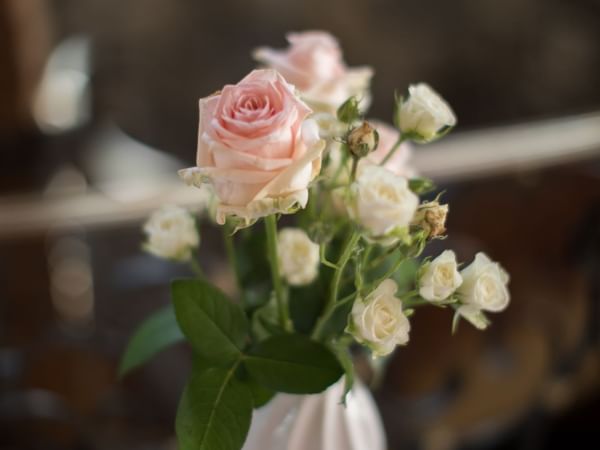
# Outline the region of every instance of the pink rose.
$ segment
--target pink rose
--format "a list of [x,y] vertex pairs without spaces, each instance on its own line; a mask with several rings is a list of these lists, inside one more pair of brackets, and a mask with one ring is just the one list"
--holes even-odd
[[307,31],[299,33],[290,33],[286,36],[290,46],[285,50],[277,50],[265,47],[258,48],[254,53],[255,59],[264,64],[278,71],[301,91],[303,99],[317,111],[334,113],[341,104],[351,96],[356,96],[363,100],[363,105],[369,102],[368,88],[373,72],[369,67],[348,68],[343,61],[342,52],[336,39],[327,32],[319,31]]
[[275,213],[287,213],[306,205],[308,198],[308,184],[319,173],[324,143],[318,139],[318,127],[312,120],[304,121],[312,110],[295,95],[293,88],[275,70],[254,70],[236,85],[226,85],[221,92],[200,100],[200,114],[197,159],[197,167],[183,170],[179,173],[185,181],[198,186],[203,183],[211,183],[218,200],[216,221],[222,225],[229,214],[243,219],[244,226],[250,225],[258,218]]
[[[380,164],[398,140],[400,136],[399,131],[393,127],[383,122],[376,120],[369,120],[369,123],[376,129],[379,134],[379,141],[377,149],[367,156],[367,160],[375,164]],[[410,164],[410,160],[412,156],[412,148],[409,142],[403,142],[388,161],[385,163],[384,167],[396,174],[409,178],[415,177],[417,174],[416,170]]]

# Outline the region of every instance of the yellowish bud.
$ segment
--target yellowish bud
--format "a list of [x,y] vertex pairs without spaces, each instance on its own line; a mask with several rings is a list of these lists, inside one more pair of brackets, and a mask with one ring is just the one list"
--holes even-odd
[[360,126],[352,130],[349,134],[347,140],[348,147],[351,153],[356,157],[361,158],[366,156],[377,148],[379,137],[377,131],[367,122],[363,122]]
[[417,211],[413,220],[413,224],[421,227],[426,232],[429,239],[442,236],[444,235],[446,231],[445,224],[449,208],[447,204],[441,204],[437,201],[426,202],[421,205]]

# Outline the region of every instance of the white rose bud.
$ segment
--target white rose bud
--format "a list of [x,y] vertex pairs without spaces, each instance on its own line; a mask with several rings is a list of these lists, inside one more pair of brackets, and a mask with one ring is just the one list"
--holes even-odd
[[441,134],[447,127],[453,127],[456,123],[456,118],[451,108],[431,87],[423,83],[409,86],[409,98],[403,99],[398,109],[397,122],[401,131],[409,136],[414,140],[418,142],[429,142],[441,136]]
[[509,276],[499,264],[490,260],[488,256],[481,252],[475,256],[474,261],[467,267],[460,272],[463,282],[457,291],[463,304],[472,306],[484,311],[497,312],[504,310],[508,305],[510,298],[507,286],[509,280]]
[[352,186],[352,198],[348,207],[350,216],[359,223],[368,233],[368,237],[389,244],[395,242],[394,235],[401,231],[409,226],[416,212],[419,202],[418,196],[409,189],[407,179],[397,175],[380,166],[368,165],[361,170],[356,181]]
[[374,357],[384,356],[392,352],[396,346],[405,344],[409,341],[410,322],[403,312],[401,300],[395,296],[397,285],[392,279],[386,279],[364,299],[358,297],[354,302],[347,331],[352,334],[357,341],[369,347],[372,351]]
[[413,224],[419,226],[427,233],[427,237],[431,239],[436,237],[443,236],[446,231],[445,224],[449,208],[447,204],[441,204],[437,201],[432,201],[430,202],[424,202],[418,209],[413,221]]
[[432,302],[443,301],[452,295],[462,283],[462,278],[458,271],[456,257],[453,251],[447,250],[426,265],[425,269],[419,279],[419,293],[422,298]]
[[169,205],[161,208],[155,211],[144,225],[143,230],[147,237],[144,247],[145,250],[154,255],[162,258],[180,261],[187,261],[191,258],[193,249],[199,246],[200,239],[194,218],[186,209],[176,206]]
[[298,228],[282,228],[278,234],[278,258],[281,275],[286,279],[289,284],[297,286],[309,284],[315,279],[318,273],[319,257],[319,245],[311,241],[307,234],[302,230]]

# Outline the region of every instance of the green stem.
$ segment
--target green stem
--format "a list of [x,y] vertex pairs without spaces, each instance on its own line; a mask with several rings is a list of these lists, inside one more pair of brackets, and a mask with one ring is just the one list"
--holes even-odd
[[231,267],[234,275],[236,287],[239,293],[241,290],[241,281],[235,248],[231,227],[225,226],[223,229],[223,239],[226,252],[230,267]]
[[352,166],[350,180],[351,183],[355,181],[356,177],[357,168],[358,166],[359,158],[353,156],[352,162]]
[[379,165],[381,166],[385,165],[397,150],[405,139],[404,135],[401,135],[392,148],[387,154],[384,158]]
[[[371,251],[373,247],[372,245],[368,245],[364,248],[360,264],[355,264],[355,270],[354,283],[356,290],[361,291],[364,281],[364,276],[366,275],[365,270]],[[342,278],[342,286],[346,280]]]
[[399,268],[401,265],[406,259],[404,256],[400,256],[400,258],[393,265],[390,269],[387,270],[385,274],[371,284],[372,287],[375,288],[382,282],[386,279],[390,278]]
[[353,231],[345,245],[337,263],[337,268],[332,279],[331,286],[330,295],[325,306],[323,313],[316,323],[312,336],[316,339],[320,339],[324,326],[329,319],[335,309],[342,275],[356,245],[360,239],[360,235],[357,231]]
[[390,257],[396,249],[397,248],[392,248],[388,250],[387,250],[383,253],[379,255],[369,262],[368,267],[365,267],[365,270],[370,271],[374,269]]
[[277,249],[277,225],[275,215],[271,215],[266,217],[265,218],[265,224],[267,239],[268,258],[270,264],[272,280],[275,293],[278,310],[280,324],[284,329],[289,330],[290,326],[289,314],[287,306],[285,291],[280,274],[279,269]]
[[368,261],[372,251],[373,247],[373,245],[367,245],[364,251],[363,255],[362,264],[363,270],[367,267]]
[[195,258],[193,258],[189,260],[189,265],[191,269],[197,277],[201,279],[205,279],[206,278],[204,273],[201,267],[198,262]]
[[320,255],[320,262],[327,267],[337,270],[338,266],[331,262],[326,259],[326,246],[325,244],[321,244],[319,249]]
[[[340,148],[340,152],[341,152],[339,164],[335,171],[335,172],[331,178],[330,182],[327,186],[328,189],[333,189],[337,180],[339,176],[346,168],[346,164],[347,158],[346,153],[343,148]],[[341,186],[346,186],[347,184],[345,183]]]

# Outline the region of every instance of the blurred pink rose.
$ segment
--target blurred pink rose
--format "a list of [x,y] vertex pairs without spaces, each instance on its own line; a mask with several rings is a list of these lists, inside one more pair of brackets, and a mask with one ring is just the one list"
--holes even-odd
[[[376,164],[380,164],[397,141],[400,135],[399,131],[393,127],[383,122],[376,120],[369,120],[369,123],[376,129],[379,134],[379,143],[377,149],[368,155],[366,159],[370,162]],[[384,167],[396,174],[409,178],[415,177],[417,173],[414,167],[409,163],[412,156],[412,148],[409,142],[403,142],[400,146],[386,163]]]
[[363,100],[362,106],[369,102],[369,85],[373,72],[371,68],[367,67],[348,68],[343,61],[342,52],[336,39],[327,32],[319,31],[308,31],[299,33],[290,33],[286,36],[290,46],[284,50],[277,50],[266,47],[259,48],[253,53],[256,60],[280,72],[288,82],[292,83],[301,91],[303,99],[317,111],[334,113],[341,104],[351,96],[355,96]]
[[227,215],[233,215],[243,219],[246,227],[260,217],[279,212],[286,213],[305,206],[308,199],[307,185],[319,172],[324,144],[318,139],[318,128],[314,122],[305,120],[312,110],[294,94],[293,86],[289,84],[275,70],[254,70],[236,85],[227,85],[220,92],[200,100],[200,114],[197,159],[197,167],[181,171],[179,175],[190,184],[199,185],[207,182],[212,184],[218,201],[216,221],[223,224]]

